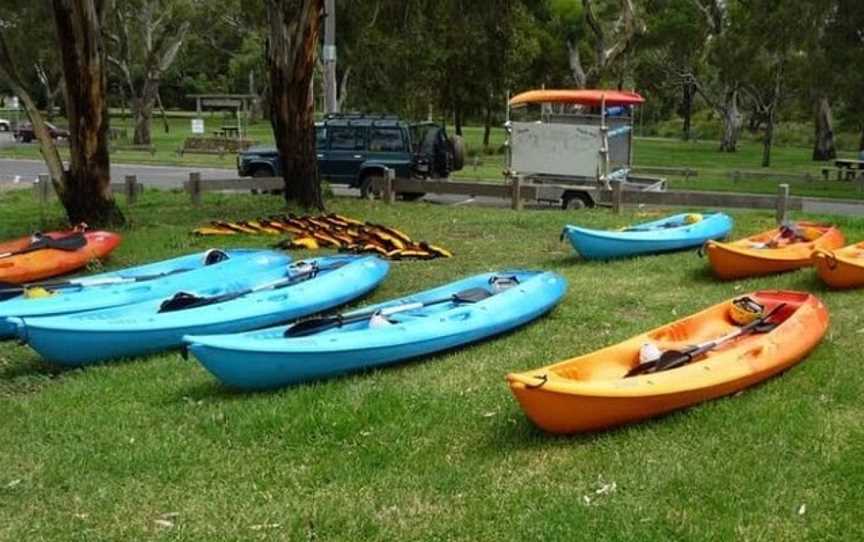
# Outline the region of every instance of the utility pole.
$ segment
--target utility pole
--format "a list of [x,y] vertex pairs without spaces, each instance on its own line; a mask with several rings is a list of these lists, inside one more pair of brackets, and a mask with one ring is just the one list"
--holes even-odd
[[325,0],[325,19],[323,57],[324,67],[325,109],[325,113],[338,113],[336,70],[337,55],[335,41],[336,35],[336,15],[335,0]]

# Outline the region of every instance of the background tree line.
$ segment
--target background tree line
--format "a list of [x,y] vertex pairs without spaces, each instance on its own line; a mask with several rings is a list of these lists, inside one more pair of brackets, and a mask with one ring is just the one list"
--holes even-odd
[[[466,122],[498,125],[502,120],[506,93],[540,86],[635,88],[648,97],[649,122],[680,120],[680,136],[686,139],[694,136],[694,117],[715,123],[721,151],[735,152],[743,130],[761,134],[767,166],[778,121],[812,124],[813,159],[830,159],[836,154],[835,132],[859,133],[857,147],[864,148],[864,17],[857,0],[485,0],[336,0],[339,98],[342,110],[392,112],[411,118],[435,117],[450,121],[458,133]],[[111,106],[127,106],[138,121],[134,141],[146,144],[153,110],[159,106],[189,109],[188,93],[252,91],[266,97],[269,92],[265,61],[267,18],[264,3],[255,0],[126,0],[115,3],[106,24]],[[16,27],[7,32],[13,51],[28,61],[19,62],[21,74],[40,106],[53,111],[63,90],[56,50],[43,44],[50,43],[45,21],[51,19],[47,2],[19,2]],[[315,89],[320,93],[320,65]]]

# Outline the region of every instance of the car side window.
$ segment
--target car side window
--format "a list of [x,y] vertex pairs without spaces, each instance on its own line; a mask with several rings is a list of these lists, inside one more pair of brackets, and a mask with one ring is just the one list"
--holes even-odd
[[386,128],[374,127],[370,129],[369,144],[369,150],[373,152],[397,152],[405,150],[402,130],[398,128]]
[[325,127],[321,126],[316,127],[316,148],[320,150],[325,150],[327,143],[327,131]]
[[328,131],[330,136],[330,150],[364,150],[364,136],[362,128],[356,127],[330,127]]

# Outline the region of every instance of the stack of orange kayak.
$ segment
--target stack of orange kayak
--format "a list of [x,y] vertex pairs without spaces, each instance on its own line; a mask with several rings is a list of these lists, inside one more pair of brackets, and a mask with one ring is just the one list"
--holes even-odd
[[834,227],[807,222],[798,222],[730,243],[709,241],[705,248],[714,273],[720,279],[733,279],[772,274],[794,270],[812,265],[812,255],[816,249],[831,250],[843,246],[845,240],[841,232]]
[[813,255],[813,262],[821,279],[832,288],[854,288],[864,286],[864,241],[838,250],[816,250]]
[[703,341],[712,341],[733,331],[742,329],[732,318],[733,300],[719,304],[704,311],[607,348],[553,365],[522,373],[508,375],[509,385],[528,417],[544,430],[556,433],[569,433],[602,429],[652,417],[732,393],[757,383],[788,368],[804,358],[822,339],[828,327],[828,313],[821,301],[809,293],[786,291],[760,291],[748,295],[770,313],[774,326],[765,331],[742,334],[676,368],[628,377],[644,360],[640,359],[646,344],[665,352],[681,351]]
[[[85,231],[80,227],[73,230],[34,235],[0,244],[0,282],[19,284],[38,280],[68,273],[86,266],[89,262],[106,256],[120,243],[121,237],[114,233],[102,231]],[[70,241],[80,239],[80,243],[67,243],[67,248],[51,248],[51,246],[63,247],[65,240]],[[56,243],[44,243],[47,240]]]

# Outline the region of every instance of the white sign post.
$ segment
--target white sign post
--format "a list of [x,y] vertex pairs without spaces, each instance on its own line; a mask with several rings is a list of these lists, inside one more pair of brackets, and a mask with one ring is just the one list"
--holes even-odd
[[205,128],[204,119],[199,118],[197,119],[192,119],[191,124],[192,134],[205,134]]

